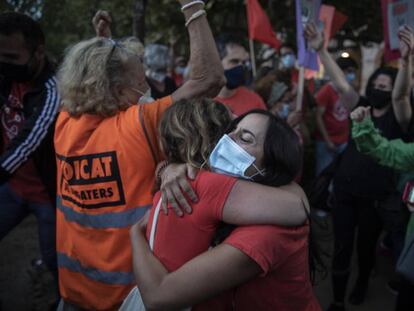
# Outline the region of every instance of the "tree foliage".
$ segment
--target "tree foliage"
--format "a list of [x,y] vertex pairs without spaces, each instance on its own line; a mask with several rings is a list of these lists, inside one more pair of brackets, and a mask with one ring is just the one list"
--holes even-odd
[[[14,10],[26,13],[39,20],[45,31],[49,51],[59,59],[66,47],[76,42],[94,35],[91,20],[97,10],[102,9],[110,11],[114,19],[113,32],[115,38],[140,33],[136,25],[144,25],[145,42],[161,42],[166,44],[172,39],[185,44],[187,38],[187,34],[184,24],[184,19],[176,0],[75,0],[6,0],[0,3],[0,10]],[[382,41],[382,24],[380,6],[380,1],[366,0],[355,1],[327,0],[322,3],[333,5],[350,18],[345,26],[346,31],[345,35],[361,41]],[[214,34],[229,32],[237,34],[247,39],[247,34],[245,0],[210,0],[207,5],[208,17]],[[276,31],[284,33],[287,41],[293,43],[295,42],[295,0],[260,0],[261,5],[266,11]],[[134,23],[134,8],[146,2],[145,23]],[[365,25],[367,29],[355,37],[355,31],[359,29]]]

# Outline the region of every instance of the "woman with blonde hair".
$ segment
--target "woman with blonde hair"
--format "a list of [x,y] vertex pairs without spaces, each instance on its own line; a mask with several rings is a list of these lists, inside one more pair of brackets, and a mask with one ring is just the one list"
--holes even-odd
[[217,95],[224,81],[223,73],[203,6],[200,1],[179,0],[185,17],[190,39],[191,61],[193,70],[190,80],[170,96],[145,105],[136,105],[148,89],[142,64],[137,53],[128,48],[128,44],[101,37],[83,41],[73,46],[67,53],[58,74],[62,103],[62,108],[56,124],[55,141],[58,171],[57,196],[57,244],[60,290],[62,298],[60,309],[64,309],[68,305],[76,309],[101,310],[116,310],[135,283],[131,265],[131,248],[128,242],[129,228],[143,216],[151,204],[155,167],[162,157],[158,145],[157,128],[163,112],[173,103],[183,99]]

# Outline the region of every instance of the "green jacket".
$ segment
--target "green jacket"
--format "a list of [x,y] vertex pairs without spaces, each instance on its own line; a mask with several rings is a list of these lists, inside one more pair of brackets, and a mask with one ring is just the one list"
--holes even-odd
[[[364,121],[359,123],[354,121],[352,125],[352,137],[357,147],[360,152],[370,156],[383,166],[387,166],[402,171],[414,171],[414,143],[404,143],[401,139],[389,140],[381,136],[378,129],[376,129],[371,119],[365,119]],[[407,236],[413,232],[414,234],[414,213],[412,213],[410,219],[407,229]],[[409,174],[404,174],[401,179],[402,186],[408,178],[414,180],[414,172],[410,172]]]

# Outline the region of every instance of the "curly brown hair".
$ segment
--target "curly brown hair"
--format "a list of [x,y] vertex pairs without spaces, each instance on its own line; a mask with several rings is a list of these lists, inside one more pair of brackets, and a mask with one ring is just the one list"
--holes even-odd
[[167,109],[164,114],[160,126],[161,144],[168,161],[176,163],[187,163],[199,168],[204,164],[208,164],[208,159],[211,152],[218,141],[222,137],[231,121],[231,114],[228,108],[220,103],[210,99],[195,99],[193,100],[183,100],[179,101]]

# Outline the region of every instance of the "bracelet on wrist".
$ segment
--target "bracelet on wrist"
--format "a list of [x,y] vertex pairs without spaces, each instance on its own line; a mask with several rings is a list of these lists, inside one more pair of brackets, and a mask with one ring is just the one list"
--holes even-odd
[[206,15],[206,11],[204,10],[200,10],[196,12],[186,21],[185,25],[187,28],[190,24],[192,22],[200,17],[204,15]]
[[159,184],[161,181],[161,175],[162,173],[169,164],[169,162],[167,161],[161,161],[157,166],[155,172],[156,183]]
[[185,10],[190,8],[195,5],[199,4],[203,6],[204,9],[205,5],[204,1],[198,0],[194,0],[196,1],[193,1],[184,5],[181,7],[181,11],[184,12]]

